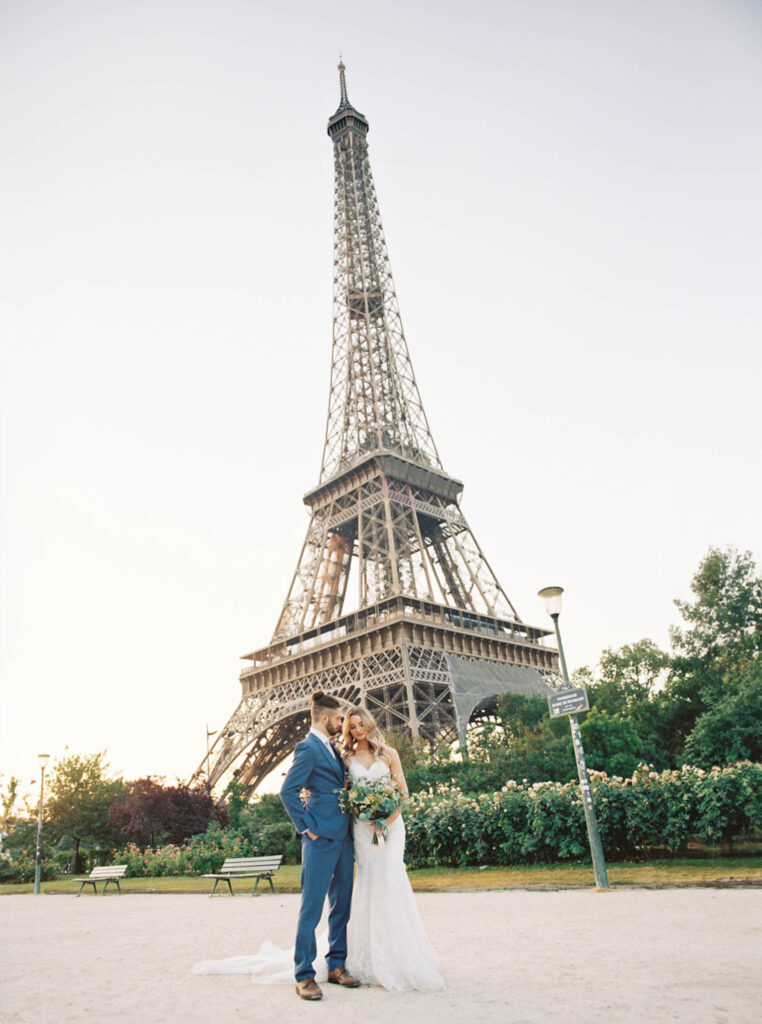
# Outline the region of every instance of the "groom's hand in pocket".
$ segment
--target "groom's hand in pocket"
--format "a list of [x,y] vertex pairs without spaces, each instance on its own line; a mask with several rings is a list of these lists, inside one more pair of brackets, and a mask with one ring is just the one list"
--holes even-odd
[[315,840],[319,837],[308,829],[306,832],[307,836],[312,840]]

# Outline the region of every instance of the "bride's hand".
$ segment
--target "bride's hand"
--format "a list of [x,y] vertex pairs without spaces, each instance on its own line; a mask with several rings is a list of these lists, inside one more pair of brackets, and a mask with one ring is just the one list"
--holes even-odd
[[310,790],[303,788],[299,793],[299,797],[303,805],[308,801],[312,794]]

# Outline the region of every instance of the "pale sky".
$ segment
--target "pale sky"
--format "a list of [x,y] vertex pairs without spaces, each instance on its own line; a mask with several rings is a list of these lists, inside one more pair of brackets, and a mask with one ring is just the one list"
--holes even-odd
[[602,649],[650,637],[662,645],[708,545],[751,549],[762,564],[759,382],[762,311],[762,6],[754,0],[577,0],[349,3],[158,0],[128,3],[8,0],[0,8],[2,438],[2,773],[38,778],[36,754],[107,750],[112,767],[126,776],[188,777],[205,755],[205,728],[220,729],[240,700],[240,655],[269,643],[308,525],[301,495],[317,483],[328,397],[331,334],[332,150],[325,123],[338,104],[337,56],[345,57],[350,101],[370,120],[370,154],[405,331],[424,404],[446,471],[465,482],[463,512],[523,620],[549,626],[536,592],[549,583],[567,588],[561,622],[570,668],[595,663]]

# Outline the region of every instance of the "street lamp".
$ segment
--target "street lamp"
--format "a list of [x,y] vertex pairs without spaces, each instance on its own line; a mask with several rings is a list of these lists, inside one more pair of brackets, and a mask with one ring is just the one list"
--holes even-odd
[[49,754],[39,754],[38,759],[41,769],[41,777],[40,796],[38,816],[37,845],[36,849],[35,878],[34,893],[38,895],[40,891],[41,871],[41,849],[44,785],[44,775],[46,765],[50,756]]
[[[582,800],[594,870],[596,885],[599,889],[609,889],[609,884],[586,765],[580,730],[576,714],[572,713],[569,718],[574,750],[578,771]],[[545,587],[537,593],[542,600],[547,612],[553,620],[563,678],[566,687],[571,688],[559,626],[559,619],[563,587]],[[580,696],[584,697],[584,691]]]

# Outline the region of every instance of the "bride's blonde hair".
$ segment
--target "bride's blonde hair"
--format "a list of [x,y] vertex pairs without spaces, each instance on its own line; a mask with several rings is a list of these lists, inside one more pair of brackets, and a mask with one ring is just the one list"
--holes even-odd
[[368,745],[374,757],[390,765],[389,747],[380,731],[374,718],[364,707],[349,707],[345,713],[342,734],[344,753],[344,758],[347,764],[356,750],[356,743],[350,731],[350,719],[354,716],[360,717],[362,725],[365,729]]

